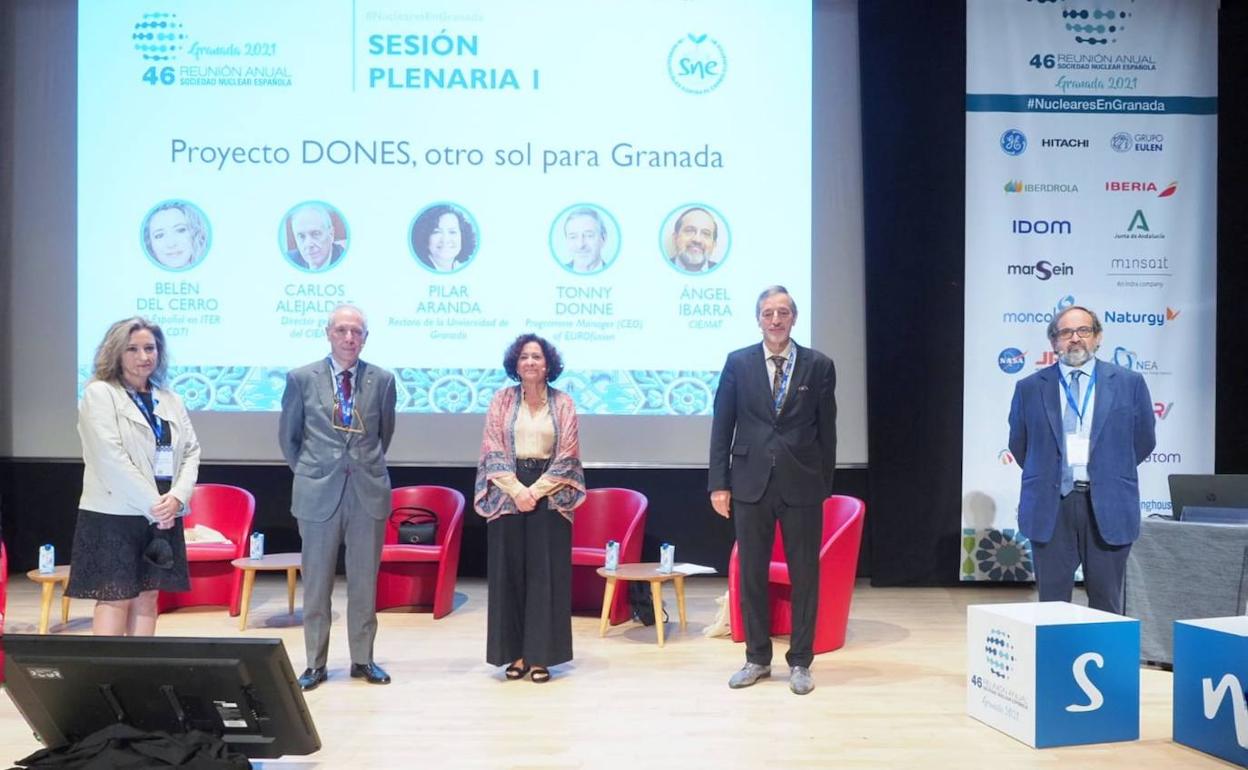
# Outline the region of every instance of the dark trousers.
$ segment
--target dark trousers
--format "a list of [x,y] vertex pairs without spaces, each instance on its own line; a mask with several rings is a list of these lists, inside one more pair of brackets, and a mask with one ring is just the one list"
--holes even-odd
[[749,503],[732,500],[732,506],[737,540],[740,577],[740,592],[746,639],[746,657],[748,662],[769,666],[772,657],[770,597],[768,582],[770,560],[774,544],[776,522],[780,524],[791,583],[792,625],[787,662],[790,666],[810,666],[813,659],[812,648],[818,601],[818,561],[822,535],[822,506],[789,506],[784,503],[774,482],[770,484],[759,502]]
[[[546,667],[572,660],[571,603],[571,523],[559,513],[550,509],[544,497],[533,512],[502,515],[487,525],[488,561],[487,663],[505,666],[522,657],[527,665]],[[527,478],[523,470],[518,475],[522,483],[531,484],[541,473]]]
[[1109,545],[1102,538],[1097,527],[1089,492],[1077,490],[1062,498],[1059,514],[1052,538],[1048,543],[1031,542],[1040,601],[1071,601],[1076,567],[1083,565],[1085,587],[1091,608],[1119,614],[1123,614],[1125,568],[1131,544],[1117,546]]

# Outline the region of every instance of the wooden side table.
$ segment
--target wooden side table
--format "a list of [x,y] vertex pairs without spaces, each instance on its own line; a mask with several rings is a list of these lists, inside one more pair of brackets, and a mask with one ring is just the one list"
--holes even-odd
[[655,622],[658,646],[663,647],[665,642],[665,632],[662,605],[662,583],[669,581],[674,582],[679,618],[679,627],[682,632],[686,629],[686,619],[684,585],[685,574],[675,572],[669,573],[658,572],[659,563],[623,563],[615,570],[608,570],[604,567],[598,568],[597,574],[607,580],[600,623],[600,637],[605,636],[609,623],[610,612],[618,581],[634,581],[643,580],[649,582],[655,611]]
[[285,571],[287,575],[288,603],[288,612],[294,615],[294,600],[297,575],[301,568],[301,553],[276,553],[266,555],[260,559],[240,558],[232,560],[231,565],[244,571],[241,604],[240,630],[246,629],[250,601],[257,571]]
[[38,628],[38,634],[47,634],[51,604],[55,587],[59,582],[62,591],[61,604],[62,625],[68,622],[70,599],[63,593],[67,587],[71,567],[67,565],[59,565],[50,573],[42,573],[37,569],[31,570],[25,574],[31,580],[41,585],[40,618]]

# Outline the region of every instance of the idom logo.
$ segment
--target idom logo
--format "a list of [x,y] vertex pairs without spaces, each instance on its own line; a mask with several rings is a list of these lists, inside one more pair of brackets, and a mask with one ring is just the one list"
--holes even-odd
[[704,94],[714,90],[722,83],[726,73],[727,63],[726,54],[721,44],[706,34],[697,35],[690,33],[678,39],[669,51],[667,64],[669,75],[673,83],[683,91],[693,94]]
[[175,60],[182,50],[187,38],[183,24],[174,13],[153,12],[144,14],[141,20],[135,23],[132,35],[135,50],[139,52],[145,61],[162,62]]

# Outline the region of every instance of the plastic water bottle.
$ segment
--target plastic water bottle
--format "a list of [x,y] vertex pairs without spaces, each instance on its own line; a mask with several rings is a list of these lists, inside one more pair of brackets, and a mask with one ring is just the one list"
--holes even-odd
[[662,543],[660,547],[660,565],[658,571],[662,574],[672,574],[674,567],[674,546],[669,543]]
[[51,574],[55,572],[55,550],[53,545],[49,544],[45,544],[39,548],[38,570],[40,574]]
[[264,548],[265,538],[263,533],[257,531],[252,534],[250,538],[250,548],[249,555],[251,559],[262,559],[264,555]]
[[620,548],[618,542],[614,540],[608,540],[606,544],[605,560],[604,569],[612,571],[618,569]]

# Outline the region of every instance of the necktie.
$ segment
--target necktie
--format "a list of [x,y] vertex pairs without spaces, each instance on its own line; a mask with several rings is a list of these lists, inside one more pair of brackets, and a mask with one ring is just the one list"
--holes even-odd
[[[1068,435],[1077,434],[1079,425],[1079,418],[1071,404],[1067,403],[1064,410],[1063,421],[1064,432]],[[1072,467],[1063,457],[1062,477],[1060,487],[1060,494],[1064,497],[1072,492],[1074,480]],[[1079,404],[1080,388],[1080,376],[1082,372],[1078,370],[1072,370],[1070,377],[1070,390],[1072,403]]]
[[786,360],[784,356],[774,355],[768,359],[774,364],[774,371],[772,383],[773,398],[778,393],[780,389],[783,371],[783,367]]
[[[1079,417],[1075,409],[1068,403],[1064,412],[1063,424],[1065,433],[1074,433],[1078,432]],[[1070,374],[1070,391],[1074,405],[1080,404],[1080,376],[1083,372],[1076,370],[1072,370]]]
[[342,397],[344,401],[350,401],[352,397],[352,376],[350,370],[344,370],[341,375],[342,379]]

